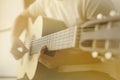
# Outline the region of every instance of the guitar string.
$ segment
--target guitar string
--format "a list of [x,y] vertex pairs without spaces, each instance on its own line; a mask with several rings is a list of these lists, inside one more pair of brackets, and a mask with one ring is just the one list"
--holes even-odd
[[[38,44],[35,46],[33,46],[32,50],[33,48],[32,53],[37,53],[41,47],[41,46],[45,45],[49,45],[48,44],[44,44],[40,45],[42,43]],[[65,45],[67,44],[62,44],[62,46]],[[67,46],[65,47],[69,47],[71,46]],[[48,43],[47,41],[46,43]],[[67,41],[66,40],[66,42],[67,42]],[[50,44],[50,43],[49,42],[49,44]],[[59,46],[60,46],[60,45],[59,44]],[[59,48],[58,47],[58,49],[59,49]]]
[[[33,52],[34,52],[39,49],[37,48],[40,48],[40,44],[42,44],[40,42],[42,41],[47,43],[49,42],[46,42],[46,38],[42,38],[45,39],[45,40],[40,40],[40,39],[33,41],[34,42],[29,44],[33,44],[34,47],[33,50],[34,48]],[[50,40],[50,39],[49,37],[47,41]],[[57,36],[56,35],[56,37],[57,37]],[[72,37],[73,37],[73,36],[72,35]],[[78,36],[77,35],[77,37],[78,37]],[[36,45],[38,46],[35,46]],[[37,49],[34,49],[35,48]]]
[[[40,40],[45,38],[46,39],[45,37],[50,37],[48,36],[46,36],[44,37],[42,37],[39,39],[35,40],[33,40],[29,43],[27,44],[29,45],[33,44],[37,44],[42,41],[44,41],[44,40]],[[52,36],[53,35],[54,37],[55,34],[50,35]],[[87,30],[83,32],[85,32],[88,30],[86,29]],[[67,32],[66,31],[66,33],[67,33]]]
[[[40,42],[42,38],[48,37],[50,36],[44,36],[46,37],[42,37],[39,39],[35,40],[31,40],[31,41],[29,44],[28,42],[28,46],[30,44],[30,46],[32,41],[32,43],[39,43]],[[50,33],[51,37],[53,34],[53,37],[56,33],[57,34],[56,32],[54,35],[54,33],[51,35]],[[84,30],[85,33],[87,30],[86,28],[86,31]],[[68,31],[67,32],[63,31],[63,32],[67,33]],[[90,26],[90,28],[91,28],[91,27]],[[62,31],[61,30],[61,32],[62,32]],[[70,33],[71,33],[71,32],[70,31]]]
[[[56,44],[54,42],[53,43],[51,42],[47,42],[42,44],[40,43],[36,45],[31,46],[34,47],[31,49],[35,49],[34,50],[38,48],[39,47],[46,45],[49,47],[52,46],[53,48],[53,46],[57,47],[55,46],[58,45],[56,46],[60,46],[63,45],[61,46],[68,45],[67,43],[69,43],[73,41],[72,39],[71,41],[65,40],[65,41],[64,43],[62,39],[60,42],[59,40]],[[50,44],[55,44],[56,45],[51,46],[53,45],[50,45]],[[40,46],[40,44],[41,44],[41,45]]]
[[[39,40],[34,40],[34,42],[39,41]],[[91,27],[87,27],[87,28],[91,28]],[[98,22],[97,24],[99,24]],[[78,24],[78,25],[80,25]],[[32,44],[30,43],[30,44]],[[109,23],[109,22],[108,22]],[[85,28],[86,28],[86,27]]]
[[[47,40],[44,37],[43,40],[41,40],[40,39],[36,41],[34,43],[32,42],[33,45],[31,47],[36,46],[34,48],[31,48],[35,50],[31,50],[34,52],[35,51],[41,48],[40,47],[41,45],[40,45],[41,43],[38,43],[42,41],[48,43],[48,44],[46,44],[47,45],[52,43],[49,42],[51,38],[49,38],[47,37]],[[72,32],[76,33],[74,30],[71,31],[71,30],[68,31],[64,33],[62,35],[58,35],[56,36],[56,35],[52,35],[55,36],[53,38],[55,37],[60,43],[59,38],[58,38],[59,36],[67,35],[68,38],[70,36],[74,37],[74,36]],[[60,45],[66,45],[66,44],[59,44],[59,47]],[[68,40],[66,42],[70,42]],[[63,43],[63,40],[61,41]],[[45,44],[42,44],[42,45],[45,45]],[[69,34],[70,32],[71,34]],[[67,35],[68,34],[68,35]],[[65,38],[65,37],[64,37]],[[63,38],[62,38],[63,39]],[[45,39],[45,40],[44,39]],[[69,47],[69,46],[68,47]]]
[[[49,45],[49,44],[52,44],[51,42],[48,41],[51,41],[49,39],[47,41],[43,41],[43,42],[47,42],[45,44],[44,43],[42,45],[40,45],[41,43],[37,43],[37,46],[35,42],[35,45],[34,44],[32,49],[35,49],[31,51],[35,51],[41,48],[40,48],[42,45]],[[58,46],[61,46],[62,45],[63,46],[63,45],[66,45],[66,43],[63,42],[64,40],[61,41],[59,41],[59,38],[57,38],[58,41],[57,41],[57,43],[61,43],[61,44],[58,44]],[[67,39],[65,40],[66,42],[71,42],[69,41]],[[68,46],[65,47],[69,47],[69,45],[67,44]],[[73,37],[73,36],[72,36]],[[68,38],[68,37],[67,38]],[[63,43],[64,43],[64,44]],[[51,46],[51,45],[50,45]],[[55,45],[54,46],[55,46]],[[52,46],[53,47],[53,46]]]
[[[31,44],[31,42],[35,43],[36,41],[36,44],[39,40],[39,43],[41,39],[45,37],[41,37],[40,39],[34,40],[33,40],[29,43],[27,44]],[[94,31],[93,27],[87,27],[87,30],[85,26],[84,32],[85,32],[92,28]],[[57,34],[55,33],[49,35],[52,35],[50,36]],[[44,36],[47,37],[49,36]],[[61,32],[63,32],[62,30]],[[67,30],[68,30],[68,29],[67,28]],[[85,31],[85,29],[86,29],[86,30]],[[65,32],[65,31],[64,30],[64,32]]]
[[[38,53],[36,52],[40,51],[40,49],[42,45],[41,46],[36,48],[33,50],[32,49],[32,53]],[[58,47],[57,51],[59,49]],[[68,45],[67,48],[69,47]],[[71,47],[71,46],[70,45],[70,47]]]
[[[41,37],[40,39],[34,40],[29,43],[28,43],[28,45],[31,45],[31,42],[32,44],[38,44],[39,42],[41,42],[41,41],[45,41],[45,39],[47,39],[48,40],[47,38],[49,38],[50,40],[51,36],[45,36],[45,37]],[[66,32],[63,35],[58,35],[56,36],[56,34],[52,35],[52,36],[55,36],[53,38],[55,37],[55,38],[58,38],[59,36],[63,36],[65,34],[68,33],[68,31]],[[69,32],[70,34],[71,32]],[[48,37],[46,38],[46,37]],[[43,40],[42,40],[43,39]]]

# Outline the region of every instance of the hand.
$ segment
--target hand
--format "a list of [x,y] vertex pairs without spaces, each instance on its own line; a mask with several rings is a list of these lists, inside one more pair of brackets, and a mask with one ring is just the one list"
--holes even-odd
[[57,67],[58,63],[57,64],[57,59],[56,61],[54,55],[55,57],[55,51],[49,51],[47,47],[48,46],[44,46],[44,48],[43,46],[40,52],[39,61],[41,63],[48,68],[53,68]]
[[56,68],[63,65],[68,65],[74,63],[73,59],[74,57],[74,60],[77,60],[75,62],[79,59],[75,59],[76,58],[75,55],[76,57],[76,53],[74,56],[73,52],[65,50],[55,51],[49,51],[47,47],[48,46],[45,46],[41,48],[43,49],[40,50],[39,62],[41,63],[48,68]]
[[[17,60],[23,57],[24,55],[28,50],[23,43],[19,38],[15,38],[17,39],[13,39],[12,44],[11,52],[16,60]],[[20,49],[22,50],[19,50]]]

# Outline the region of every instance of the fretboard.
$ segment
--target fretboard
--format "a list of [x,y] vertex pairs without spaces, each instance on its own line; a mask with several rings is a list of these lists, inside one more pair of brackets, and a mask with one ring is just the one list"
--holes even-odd
[[76,27],[67,28],[67,29],[54,33],[40,38],[40,39],[33,41],[31,47],[31,53],[34,54],[39,52],[41,47],[46,46],[47,46],[49,50],[60,50],[65,49],[72,48],[76,46],[77,35],[79,32],[77,25]]

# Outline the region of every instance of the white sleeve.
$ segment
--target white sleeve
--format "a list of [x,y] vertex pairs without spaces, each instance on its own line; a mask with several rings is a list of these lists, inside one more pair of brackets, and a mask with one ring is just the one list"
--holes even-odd
[[36,17],[40,15],[42,16],[45,15],[44,10],[44,0],[36,0],[33,4],[32,3],[28,9],[30,13],[33,17]]
[[82,1],[81,6],[82,4],[82,8],[80,10],[82,11],[82,15],[83,19],[85,19],[89,20],[95,18],[96,18],[97,15],[101,13],[102,14],[105,16],[109,16],[109,14],[111,10],[115,10],[115,8],[111,0],[80,0]]

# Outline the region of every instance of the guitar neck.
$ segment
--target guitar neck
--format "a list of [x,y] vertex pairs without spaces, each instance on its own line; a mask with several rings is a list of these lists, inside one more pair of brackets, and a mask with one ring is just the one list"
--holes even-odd
[[[76,48],[76,47],[81,49],[81,50],[93,52],[91,51],[97,51],[101,53],[107,52],[108,51],[112,51],[114,53],[119,53],[120,48],[119,43],[120,45],[120,37],[118,36],[120,28],[119,25],[120,17],[116,18],[116,16],[114,19],[114,16],[112,20],[112,18],[103,20],[102,22],[101,20],[95,21],[91,21],[80,26],[81,27],[75,26],[77,27],[71,27],[61,31],[45,36],[39,39],[32,42],[31,49],[30,48],[32,54],[33,53],[38,53],[41,47],[46,46],[47,46],[49,50],[59,50],[72,48]],[[117,48],[115,44],[118,43],[117,46],[118,44]]]
[[78,27],[77,26],[75,27],[67,28],[67,29],[54,33],[40,38],[40,39],[33,41],[31,47],[31,53],[38,53],[41,47],[46,46],[47,46],[49,50],[60,50],[65,49],[72,48],[77,46],[77,41],[79,40],[76,40],[80,38],[78,38],[78,34],[80,34],[80,31]]

